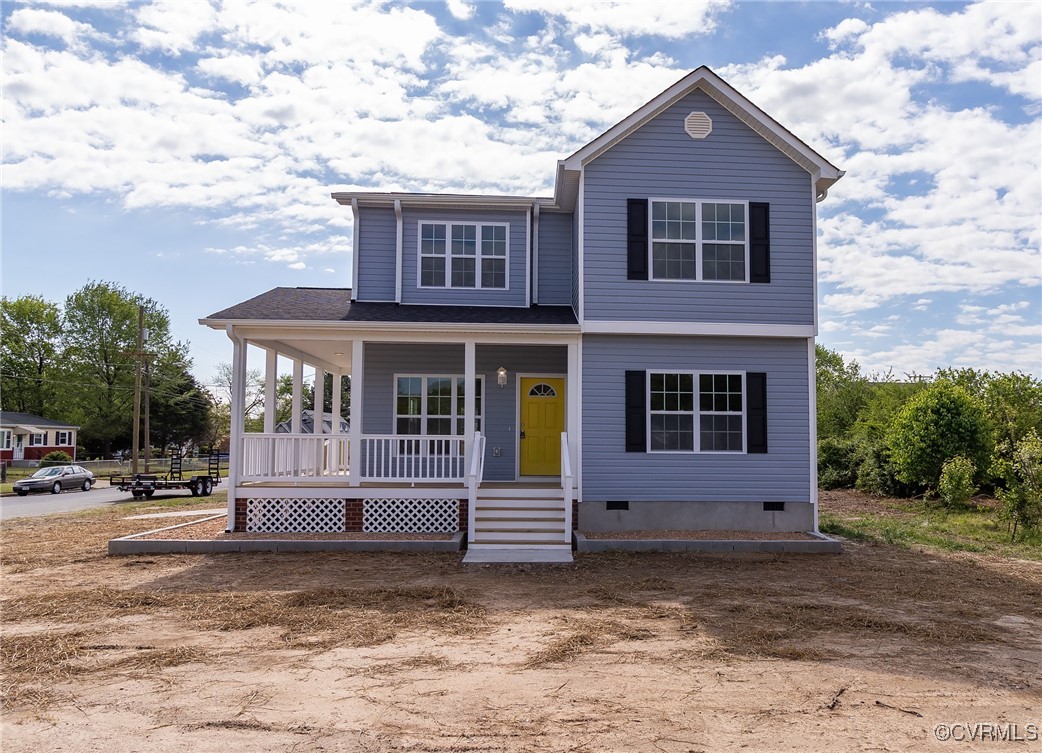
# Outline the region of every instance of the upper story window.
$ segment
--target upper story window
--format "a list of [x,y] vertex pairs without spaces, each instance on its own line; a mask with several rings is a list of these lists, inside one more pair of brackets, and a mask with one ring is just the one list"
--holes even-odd
[[421,222],[419,226],[419,286],[483,289],[508,289],[508,224],[485,224]]
[[654,200],[650,202],[651,225],[650,240],[650,258],[651,279],[744,282],[749,282],[749,245],[747,228],[748,206],[745,202],[730,202],[671,200]]
[[744,452],[744,375],[740,373],[650,372],[648,376],[648,452]]

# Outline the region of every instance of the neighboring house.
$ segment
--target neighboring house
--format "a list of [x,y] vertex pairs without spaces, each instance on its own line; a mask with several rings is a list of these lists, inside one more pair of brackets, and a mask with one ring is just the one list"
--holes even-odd
[[63,451],[76,460],[76,437],[79,427],[62,422],[27,413],[3,411],[0,415],[0,460],[11,462],[22,461],[35,461],[54,451]]
[[[353,288],[276,288],[200,321],[228,333],[233,342],[234,389],[229,524],[239,530],[467,530],[470,549],[541,547],[568,551],[572,531],[704,529],[803,531],[816,529],[814,345],[817,328],[815,239],[816,205],[843,173],[709,70],[702,66],[557,165],[554,197],[348,192],[332,196],[354,214]],[[300,415],[303,365],[351,379],[350,432],[322,437],[241,431],[247,346],[267,351],[267,384],[275,385],[277,356],[294,359],[295,413]]]
[[[314,411],[306,409],[300,412],[300,423],[299,430],[294,431],[292,419],[276,424],[274,431],[277,433],[293,433],[314,434],[315,417]],[[332,422],[332,413],[323,415],[323,433],[328,434],[333,433]],[[341,417],[339,429],[337,433],[342,434],[346,434],[349,430],[349,423]]]

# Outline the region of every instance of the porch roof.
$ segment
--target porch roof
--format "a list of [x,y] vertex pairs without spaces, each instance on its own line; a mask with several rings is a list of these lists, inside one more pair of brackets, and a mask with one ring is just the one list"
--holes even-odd
[[347,288],[279,287],[201,319],[201,324],[217,327],[227,324],[240,324],[248,321],[298,323],[317,322],[330,323],[341,322],[347,325],[420,324],[469,325],[512,325],[526,327],[579,327],[571,306],[500,307],[496,306],[453,306],[398,304],[391,302],[367,302],[351,301],[351,290]]

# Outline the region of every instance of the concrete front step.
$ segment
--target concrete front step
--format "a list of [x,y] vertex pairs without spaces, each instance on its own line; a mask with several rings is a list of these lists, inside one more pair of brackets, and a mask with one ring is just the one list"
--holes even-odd
[[571,548],[571,544],[563,542],[563,532],[551,535],[538,534],[529,532],[500,532],[488,533],[479,531],[475,533],[474,539],[468,546],[502,545],[517,546],[555,547],[557,546]]
[[463,560],[463,564],[532,563],[561,564],[571,564],[573,560],[570,547],[552,548],[515,548],[508,547],[495,549],[485,548],[469,548]]

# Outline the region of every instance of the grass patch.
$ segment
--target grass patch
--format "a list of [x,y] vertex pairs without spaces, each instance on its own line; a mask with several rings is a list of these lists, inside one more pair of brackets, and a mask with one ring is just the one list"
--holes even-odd
[[873,511],[830,510],[825,502],[822,507],[819,522],[821,531],[857,541],[886,544],[905,547],[916,546],[927,546],[954,552],[970,552],[1012,558],[1042,560],[1042,534],[1037,533],[1014,542],[1010,541],[1006,525],[997,519],[996,511],[990,507],[976,505],[961,509],[949,510],[936,504],[919,500],[906,500],[896,504],[891,500],[881,500]]

